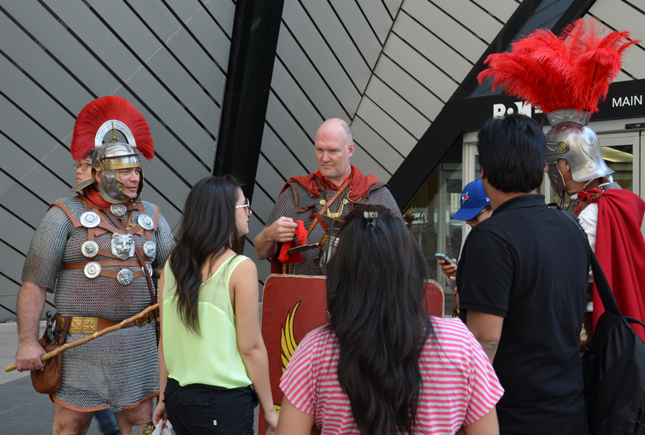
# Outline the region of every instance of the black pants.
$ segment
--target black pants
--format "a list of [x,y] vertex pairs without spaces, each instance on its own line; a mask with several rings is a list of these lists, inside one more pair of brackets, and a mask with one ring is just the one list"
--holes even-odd
[[176,380],[168,378],[164,400],[167,416],[172,425],[176,435],[190,435],[213,434],[230,435],[253,434],[254,410],[258,404],[257,396],[252,386],[230,389],[199,384],[188,385],[182,388]]

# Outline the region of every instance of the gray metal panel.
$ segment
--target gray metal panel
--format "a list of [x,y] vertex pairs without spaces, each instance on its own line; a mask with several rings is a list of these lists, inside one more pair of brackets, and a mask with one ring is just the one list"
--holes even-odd
[[[210,17],[207,12],[202,9],[193,16],[186,24],[191,31],[195,35],[210,54],[218,63],[222,69],[226,70],[228,65],[230,46],[230,39],[215,23]],[[221,3],[227,3],[225,0]],[[234,22],[231,18],[231,24]]]
[[375,175],[380,180],[385,182],[390,179],[391,174],[382,167],[386,166],[387,162],[378,162],[364,150],[370,148],[371,145],[368,141],[364,146],[359,139],[354,139],[355,147],[355,152],[351,159],[352,164],[360,169],[362,173]]
[[205,6],[215,17],[218,23],[224,30],[230,39],[232,36],[236,4],[234,0],[206,0],[204,2]]
[[0,172],[0,203],[15,214],[19,216],[31,226],[37,228],[46,212],[48,205],[32,194],[22,186],[12,180],[2,172]]
[[[213,156],[214,141],[190,116],[171,95],[167,93],[156,79],[145,69],[141,69],[128,80],[128,84],[134,93],[151,107],[166,125],[183,139],[203,162],[210,166]],[[118,95],[124,91],[120,90],[114,93]]]
[[490,44],[502,27],[502,24],[480,8],[470,0],[433,0],[433,3],[442,10],[456,19],[465,27]]
[[16,102],[20,102],[20,107],[41,123],[46,129],[59,138],[65,137],[69,132],[69,125],[73,125],[74,119],[70,114],[65,111],[22,73],[4,57],[0,56],[0,71],[2,71],[2,79],[5,84],[1,89],[9,98]]
[[387,10],[381,1],[370,0],[357,0],[375,32],[382,44],[384,43],[387,37],[393,22]]
[[[312,144],[317,129],[324,120],[324,119],[315,109],[311,102],[307,99],[305,94],[301,91],[286,70],[282,62],[278,60],[275,62],[274,75],[272,82],[272,89],[281,99],[304,130],[305,134],[310,137]],[[342,114],[337,115],[342,118]]]
[[[20,180],[28,188],[39,193],[46,201],[53,201],[52,196],[57,195],[54,199],[64,196],[68,193],[69,187],[51,173],[43,168],[39,162],[35,160],[0,134],[0,155],[2,155],[2,161],[1,166],[4,171],[16,179]],[[68,167],[69,179],[72,179],[73,171],[71,158]]]
[[280,75],[284,73],[284,64],[292,66],[291,73],[300,86],[306,89],[307,93],[316,96],[316,108],[322,113],[324,118],[347,116],[344,108],[320,75],[316,71],[301,49],[296,43],[291,33],[287,32],[282,32],[280,39],[280,43],[278,49],[276,63],[282,63],[279,69],[274,66],[274,74],[280,72]]
[[35,230],[18,219],[2,208],[0,208],[0,239],[25,255],[27,254],[29,246]]
[[0,258],[2,258],[2,263],[1,270],[4,275],[17,282],[21,283],[22,268],[25,260],[25,256],[20,254],[1,241],[0,242]]
[[275,200],[286,182],[275,170],[271,164],[261,155],[259,159],[256,177],[256,183],[260,184],[265,191],[270,195],[273,200]]
[[[57,147],[62,146],[12,104],[3,97],[0,96],[0,123],[0,130],[16,142],[24,149],[31,154],[37,159],[42,159],[50,153]],[[61,166],[52,168],[55,171],[61,171],[65,169]],[[69,161],[71,163],[71,156]]]
[[[41,165],[39,164],[34,167],[30,172],[22,177],[20,181],[26,188],[38,194],[42,198],[47,202],[50,203],[64,196],[71,196],[72,194],[66,186],[62,183]],[[73,169],[70,162],[68,172],[69,174]],[[6,172],[10,172],[9,167]]]
[[[367,20],[354,1],[340,0],[331,0],[331,4],[343,22],[347,30],[372,69],[375,65],[382,50],[382,45],[376,36],[372,31]],[[394,0],[395,2],[400,3],[400,0]]]
[[374,77],[366,91],[367,95],[412,135],[418,141],[428,128],[430,124],[430,120],[426,117],[378,78]]
[[[206,95],[201,87],[191,78],[182,65],[178,63],[136,16],[125,4],[111,3],[98,0],[89,0],[92,5],[118,34],[130,50],[134,51],[156,75],[160,81],[168,90],[158,86],[158,92],[171,92],[175,96],[181,95],[183,104],[208,130],[215,130],[219,114],[219,110],[213,101]],[[199,125],[189,123],[190,128],[200,129]],[[143,68],[134,75],[144,72]],[[121,50],[118,57],[127,50]],[[186,123],[191,117],[185,116]],[[106,28],[105,35],[110,34]],[[114,50],[119,50],[117,45]],[[171,107],[178,104],[175,102]]]
[[483,8],[503,22],[505,23],[511,16],[514,13],[518,6],[517,2],[513,0],[476,0],[475,3],[479,4]]
[[167,0],[168,5],[170,6],[183,22],[189,21],[202,7],[197,0]]
[[[330,49],[321,37],[316,32],[312,31],[312,24],[297,0],[286,0],[283,12],[283,22],[287,24],[297,41],[298,40],[314,63],[322,76],[336,92],[338,97],[348,113],[353,114],[360,101],[360,95],[356,88],[338,62]],[[282,26],[280,33],[290,31]],[[279,37],[278,46],[280,46],[282,37]],[[273,82],[277,75],[274,69]]]
[[[631,39],[645,40],[645,15],[643,11],[645,10],[645,2],[641,2],[639,10],[620,0],[598,0],[593,5],[589,11],[589,15],[596,17],[614,29],[621,31],[628,30],[631,34]],[[626,71],[637,79],[645,79],[645,45],[642,43],[631,46],[623,56],[623,70]],[[633,2],[635,6],[639,6],[638,2]]]
[[[180,143],[176,137],[171,134],[173,130],[168,128],[163,125],[145,108],[138,104],[134,96],[123,87],[115,94],[125,98],[132,102],[138,109],[146,119],[150,127],[155,147],[155,153],[169,163],[173,169],[177,172],[192,185],[210,174],[209,170],[198,162],[196,158]],[[174,183],[173,177],[168,180]],[[186,138],[180,137],[182,139],[186,142]],[[187,144],[192,145],[189,141]]]
[[345,68],[352,80],[361,91],[366,87],[371,75],[370,69],[361,56],[359,51],[338,19],[329,3],[318,0],[303,0],[302,2],[314,22],[323,24],[318,26],[322,35]]
[[[412,148],[416,145],[417,140],[405,130],[393,119],[373,102],[368,98],[364,98],[358,111],[361,118],[374,129],[391,144],[395,144],[397,150],[400,150],[403,155],[407,155]],[[382,164],[388,162],[381,162]]]
[[93,97],[65,72],[62,67],[49,56],[13,22],[5,15],[0,12],[0,41],[11,41],[11,44],[2,44],[2,51],[24,70],[28,72],[37,82],[62,103],[64,107],[73,113],[80,111],[88,101]]
[[[252,208],[254,213],[264,222],[266,222],[272,209],[274,205],[274,201],[277,196],[277,192],[275,198],[269,198],[261,189],[254,189],[253,200]],[[252,241],[257,234],[253,234],[249,233],[249,237]]]
[[414,77],[386,56],[382,56],[379,61],[375,70],[375,75],[387,83],[429,119],[433,120],[442,109],[445,104],[433,94]]
[[[311,136],[306,135],[286,110],[282,103],[272,93],[269,98],[266,119],[280,137],[300,161],[306,167],[308,172],[315,172],[317,169],[313,144],[314,144],[315,129],[311,132]],[[301,169],[294,167],[291,172],[298,171],[297,173],[288,175],[282,174],[287,178],[300,173]]]
[[427,0],[406,0],[403,5],[403,9],[410,15],[414,17],[422,23],[426,28],[430,29],[440,38],[445,41],[449,41],[450,46],[452,47],[474,63],[478,60],[481,55],[487,48],[487,44],[472,34],[458,22],[443,12]]
[[410,44],[454,80],[461,82],[470,71],[474,65],[435,36],[406,13],[401,13],[398,17],[393,27],[393,31],[401,38]]
[[[35,0],[22,0],[18,2],[3,2],[3,7],[49,51],[67,68],[74,74],[83,78],[83,83],[98,95],[104,95],[112,93],[118,87],[118,82],[60,23]],[[80,4],[75,8],[81,8]]]
[[[403,159],[393,148],[391,144],[389,143],[361,118],[359,114],[354,120],[352,124],[352,130],[355,141],[361,144],[374,158],[380,165],[372,170],[380,173],[380,175],[374,174],[380,179],[385,180],[389,179],[390,175],[396,170]],[[353,163],[363,171],[368,170],[363,168],[365,161],[359,162],[358,158],[360,154],[357,150],[355,156],[352,157]],[[385,171],[381,166],[389,171],[386,175]]]
[[[264,129],[262,147],[262,151],[269,161],[280,173],[285,180],[294,175],[305,173],[306,169],[302,167],[291,153],[287,149],[282,141],[278,138],[267,122]],[[270,194],[277,196],[279,190],[274,192],[269,191]],[[307,154],[314,153],[313,146],[311,150],[307,150]],[[308,156],[306,160],[311,160]]]
[[79,3],[74,7],[70,7],[67,3],[54,0],[44,0],[45,4],[50,7],[88,47],[99,55],[119,77],[126,79],[136,72],[141,66],[139,62],[129,51],[125,50],[120,42],[101,22],[84,3]]
[[418,80],[446,103],[457,88],[458,84],[448,76],[429,62],[426,58],[421,55],[411,46],[393,33],[390,36],[384,50],[387,55],[410,74]]
[[[204,87],[213,98],[221,105],[221,99],[223,95],[223,87],[225,80],[225,76],[215,63],[208,61],[204,58],[203,50],[195,43],[193,38],[183,30],[181,30],[167,42],[168,47],[176,54],[181,61],[199,81],[200,85]],[[224,64],[224,69],[228,66]]]
[[391,16],[395,18],[396,19],[398,13],[402,3],[402,0],[384,0],[384,2]]

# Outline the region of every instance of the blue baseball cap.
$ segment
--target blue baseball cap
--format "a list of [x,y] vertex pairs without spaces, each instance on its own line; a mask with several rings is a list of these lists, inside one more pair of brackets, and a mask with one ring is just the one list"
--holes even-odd
[[468,183],[462,191],[461,200],[461,207],[451,218],[463,221],[467,221],[476,217],[483,209],[485,207],[490,205],[490,201],[483,187],[481,179],[474,180],[476,181]]

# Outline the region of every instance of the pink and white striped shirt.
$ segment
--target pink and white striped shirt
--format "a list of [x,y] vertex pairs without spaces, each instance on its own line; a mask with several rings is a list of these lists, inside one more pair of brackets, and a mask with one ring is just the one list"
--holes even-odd
[[[420,360],[421,373],[423,380],[417,417],[417,424],[414,434],[454,434],[463,425],[471,424],[485,416],[500,399],[504,391],[488,359],[480,345],[461,320],[431,317],[435,335],[426,341]],[[348,397],[342,390],[337,378],[338,344],[333,333],[321,327],[310,332],[299,345],[281,379],[280,387],[291,403],[302,412],[315,416],[315,424],[323,434],[360,434],[354,422]]]

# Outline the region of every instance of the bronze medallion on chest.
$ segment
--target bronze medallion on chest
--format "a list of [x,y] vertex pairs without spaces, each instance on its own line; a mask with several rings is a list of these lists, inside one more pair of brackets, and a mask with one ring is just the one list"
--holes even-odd
[[135,244],[134,239],[132,235],[127,233],[123,234],[117,233],[113,233],[111,241],[111,251],[114,256],[122,260],[125,260],[135,255]]

